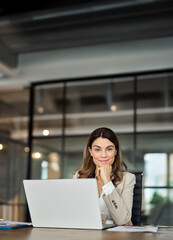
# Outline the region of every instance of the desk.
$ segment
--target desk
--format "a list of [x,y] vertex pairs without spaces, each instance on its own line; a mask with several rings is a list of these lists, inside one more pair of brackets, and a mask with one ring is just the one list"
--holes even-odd
[[65,229],[54,229],[42,228],[38,228],[26,227],[28,228],[24,228],[9,230],[0,230],[0,240],[140,240],[172,240],[173,238],[173,227],[169,227],[159,228],[157,233],[142,233],[116,232],[109,232],[105,230],[87,230]]

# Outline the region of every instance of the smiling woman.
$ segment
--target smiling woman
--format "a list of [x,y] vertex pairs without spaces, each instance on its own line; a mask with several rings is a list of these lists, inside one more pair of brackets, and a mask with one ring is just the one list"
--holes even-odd
[[73,177],[76,178],[96,178],[97,180],[98,189],[100,205],[102,215],[102,219],[108,222],[112,221],[118,225],[131,225],[131,214],[133,198],[133,190],[135,182],[135,176],[132,174],[127,172],[127,166],[123,161],[119,143],[118,139],[116,135],[111,129],[107,128],[98,128],[90,134],[87,145],[85,149],[82,167],[76,171]]

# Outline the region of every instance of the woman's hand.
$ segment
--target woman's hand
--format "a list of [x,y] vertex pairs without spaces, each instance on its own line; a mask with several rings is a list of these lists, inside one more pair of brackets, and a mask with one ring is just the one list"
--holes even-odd
[[103,184],[104,185],[109,182],[111,181],[111,177],[112,167],[111,165],[107,165],[103,166],[97,167],[96,172],[96,176],[98,179],[99,177],[102,182]]

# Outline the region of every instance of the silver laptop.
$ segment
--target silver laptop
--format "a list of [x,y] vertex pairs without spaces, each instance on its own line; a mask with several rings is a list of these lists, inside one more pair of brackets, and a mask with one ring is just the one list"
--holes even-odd
[[34,227],[66,228],[91,229],[103,229],[114,226],[113,224],[103,224],[102,222],[100,209],[99,204],[99,198],[97,184],[96,179],[60,179],[56,180],[23,180],[25,192],[30,214],[32,223]]

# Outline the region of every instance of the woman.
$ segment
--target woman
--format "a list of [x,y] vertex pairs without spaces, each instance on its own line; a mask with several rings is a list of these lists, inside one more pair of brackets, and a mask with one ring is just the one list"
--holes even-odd
[[102,220],[108,223],[112,219],[116,225],[131,225],[131,214],[133,198],[133,190],[135,182],[135,175],[127,172],[127,166],[123,161],[120,148],[118,139],[115,133],[111,129],[107,128],[98,128],[91,133],[89,137],[87,145],[85,149],[82,167],[76,171],[73,177],[76,178],[95,178],[96,176],[97,182],[99,195],[100,205],[102,216]]

